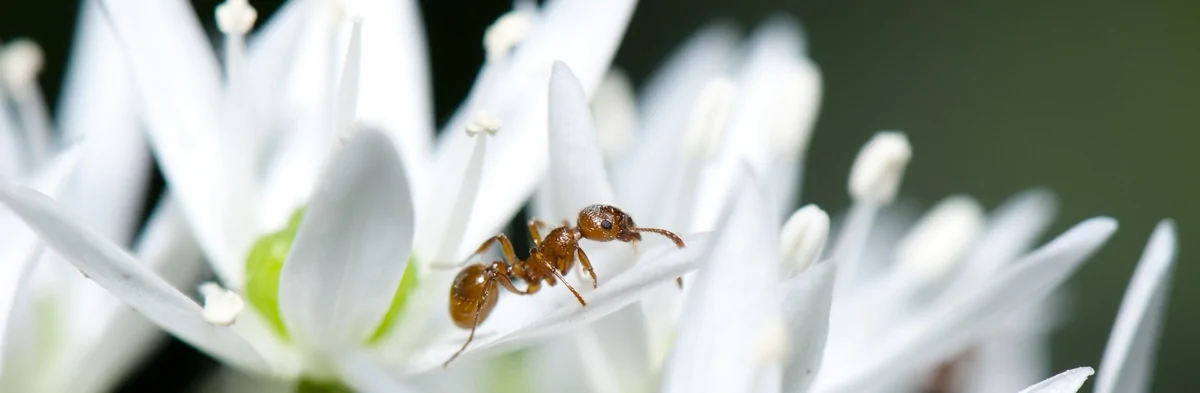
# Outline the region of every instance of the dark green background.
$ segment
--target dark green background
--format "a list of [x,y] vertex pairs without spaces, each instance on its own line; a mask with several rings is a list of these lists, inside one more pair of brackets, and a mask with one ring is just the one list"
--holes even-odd
[[[1112,241],[1071,281],[1075,307],[1066,328],[1054,337],[1054,367],[1059,370],[1082,365],[1097,366],[1122,294],[1140,251],[1154,223],[1165,216],[1177,219],[1182,246],[1153,389],[1160,392],[1192,391],[1193,365],[1200,363],[1200,341],[1189,334],[1200,326],[1194,310],[1200,305],[1200,292],[1189,282],[1200,270],[1190,262],[1193,229],[1200,221],[1200,208],[1192,206],[1200,190],[1194,179],[1200,156],[1195,152],[1200,61],[1200,2],[1087,2],[983,1],[938,2],[884,1],[642,0],[616,61],[639,82],[691,31],[718,18],[736,21],[746,29],[776,10],[800,17],[808,34],[811,54],[824,74],[825,95],[807,167],[805,200],[836,211],[846,205],[845,178],[857,147],[878,129],[902,129],[914,144],[914,156],[902,192],[930,203],[950,193],[970,193],[991,207],[1014,192],[1039,184],[1056,190],[1062,202],[1062,214],[1052,231],[1057,232],[1082,219],[1102,214],[1118,217],[1122,227]],[[422,1],[430,42],[438,115],[441,120],[465,93],[482,58],[480,39],[483,28],[508,7],[506,2]],[[47,47],[49,67],[41,79],[51,99],[55,98],[67,51],[76,3],[69,1],[6,0],[0,7],[0,40],[29,35]],[[124,391],[174,390],[212,365],[179,343],[172,343],[155,363],[125,385]],[[210,26],[213,1],[196,1],[194,5]],[[278,2],[252,2],[265,16]]]

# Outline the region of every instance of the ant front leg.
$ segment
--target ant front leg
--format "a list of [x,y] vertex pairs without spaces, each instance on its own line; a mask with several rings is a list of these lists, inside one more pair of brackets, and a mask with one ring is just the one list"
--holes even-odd
[[566,287],[576,298],[582,307],[586,307],[587,304],[581,295],[550,262],[544,259],[540,258],[531,257],[531,262],[540,263],[542,267],[552,274],[557,280],[562,282]]
[[542,238],[539,232],[538,228],[547,227],[545,223],[535,217],[529,221],[528,226],[528,230],[531,237],[533,243],[535,247],[540,247],[541,240]]
[[598,284],[597,277],[594,271],[593,266],[590,261],[583,249],[577,245],[575,248],[575,251],[578,257],[580,264],[583,269],[590,277],[593,283],[593,289],[597,288]]
[[467,258],[469,260],[475,256],[480,255],[490,247],[494,242],[499,241],[500,244],[507,263],[511,266],[517,264],[520,260],[517,258],[512,244],[505,234],[499,234],[488,239],[482,243],[472,255]]

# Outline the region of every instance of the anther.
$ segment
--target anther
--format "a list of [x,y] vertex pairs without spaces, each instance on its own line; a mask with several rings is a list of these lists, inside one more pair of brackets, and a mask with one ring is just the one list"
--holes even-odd
[[249,5],[248,0],[226,0],[225,2],[217,6],[215,12],[216,21],[218,28],[223,34],[244,36],[249,32],[256,22],[257,16],[257,12],[253,7]]
[[204,299],[203,316],[206,321],[211,324],[221,326],[228,326],[234,323],[244,308],[244,301],[237,293],[228,290],[213,282],[207,282],[199,286],[199,291]]
[[30,39],[18,39],[12,41],[0,48],[0,80],[6,88],[16,91],[24,89],[33,82],[44,66],[44,53],[40,46]]
[[786,154],[797,154],[806,150],[812,133],[812,127],[819,105],[821,90],[821,81],[819,73],[813,65],[804,60],[798,60],[789,66],[780,80],[777,88],[781,93],[779,100],[775,105],[775,117],[770,125],[775,149]]
[[489,135],[494,135],[502,126],[500,119],[492,115],[485,110],[480,109],[476,111],[471,121],[466,127],[466,133],[470,136],[474,136],[482,133],[486,133]]
[[685,147],[686,151],[691,157],[710,158],[715,155],[728,119],[733,99],[734,89],[733,83],[725,78],[718,78],[708,82],[696,100],[690,115]]
[[502,60],[514,47],[525,39],[532,26],[532,18],[528,11],[514,10],[503,15],[485,30],[483,42],[487,61],[492,62]]
[[787,221],[784,225],[781,232],[781,255],[783,256],[784,270],[790,275],[807,269],[811,264],[815,262],[824,247],[830,229],[830,219],[826,212],[815,205],[809,204],[796,211]]
[[884,204],[892,202],[896,195],[906,167],[911,158],[911,147],[904,133],[896,131],[878,133],[868,141],[860,151],[853,164],[849,182],[849,194],[857,201]]
[[956,262],[972,244],[983,228],[985,217],[982,207],[972,198],[960,195],[946,197],[920,219],[901,242],[896,251],[897,266],[904,271],[914,275],[924,283],[937,282],[949,272]]

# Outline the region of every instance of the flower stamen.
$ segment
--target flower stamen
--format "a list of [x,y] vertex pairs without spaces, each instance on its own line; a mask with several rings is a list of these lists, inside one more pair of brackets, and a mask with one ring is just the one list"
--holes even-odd
[[781,244],[785,275],[789,277],[806,269],[816,261],[824,247],[828,235],[830,224],[829,216],[816,205],[809,204],[796,211],[787,221],[784,225],[781,232]]
[[253,27],[257,18],[257,11],[249,5],[248,0],[227,0],[216,7],[215,12],[215,17],[218,28],[224,36],[224,47],[226,79],[228,85],[238,80],[244,60],[245,44],[245,36]]
[[228,290],[213,282],[207,282],[199,286],[199,291],[204,298],[203,317],[208,323],[219,326],[228,326],[234,323],[245,307],[242,297],[236,293]]
[[522,10],[514,10],[503,15],[485,30],[483,42],[487,62],[492,63],[503,60],[513,48],[524,40],[528,35],[531,29],[533,21],[530,12]]
[[981,232],[985,219],[982,207],[972,198],[961,195],[946,197],[921,218],[912,228],[896,249],[896,262],[901,271],[912,274],[925,284],[936,282],[946,275]]
[[44,105],[42,93],[36,79],[44,67],[44,52],[36,42],[28,39],[16,39],[0,48],[0,84],[12,93],[18,112],[24,134],[30,146],[32,164],[35,165],[48,156],[51,131],[49,114]]

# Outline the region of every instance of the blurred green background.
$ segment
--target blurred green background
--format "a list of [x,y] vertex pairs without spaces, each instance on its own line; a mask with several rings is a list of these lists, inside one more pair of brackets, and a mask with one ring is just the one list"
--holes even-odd
[[[1192,364],[1200,364],[1200,340],[1187,334],[1200,329],[1200,289],[1188,284],[1200,271],[1191,261],[1193,232],[1200,221],[1200,208],[1191,205],[1200,195],[1194,174],[1200,167],[1200,155],[1193,152],[1200,115],[1194,108],[1200,80],[1200,2],[1093,2],[973,1],[951,2],[752,0],[642,0],[615,62],[640,83],[694,29],[718,19],[734,21],[746,31],[773,12],[787,12],[801,19],[808,35],[810,53],[823,72],[825,93],[805,176],[805,199],[835,212],[846,205],[845,178],[858,146],[879,129],[899,129],[908,133],[915,152],[902,191],[929,204],[951,193],[971,193],[991,208],[1011,194],[1034,185],[1056,190],[1063,205],[1053,234],[1091,215],[1111,215],[1120,220],[1121,230],[1071,281],[1075,308],[1065,328],[1054,337],[1054,369],[1097,365],[1126,284],[1152,226],[1163,216],[1177,219],[1182,243],[1153,389],[1159,392],[1191,391]],[[429,36],[438,117],[442,120],[466,92],[482,59],[480,40],[483,29],[509,6],[507,1],[421,1]],[[48,66],[41,81],[54,101],[70,41],[76,1],[6,0],[0,7],[0,39],[29,36],[46,46]],[[211,367],[210,363],[176,342],[161,353],[170,362],[157,362],[125,386],[125,391],[174,391],[188,380],[176,377],[173,370]],[[192,2],[209,27],[216,0]],[[265,17],[279,1],[252,1]]]

